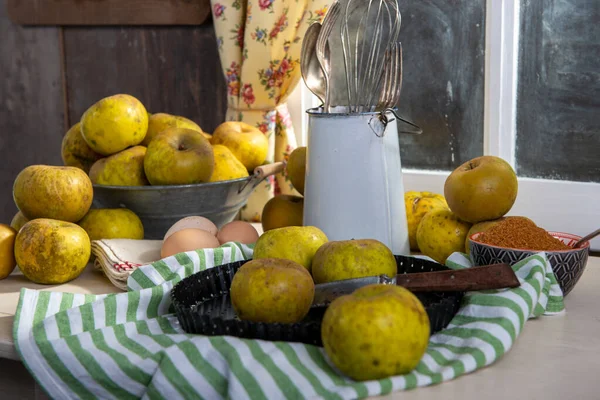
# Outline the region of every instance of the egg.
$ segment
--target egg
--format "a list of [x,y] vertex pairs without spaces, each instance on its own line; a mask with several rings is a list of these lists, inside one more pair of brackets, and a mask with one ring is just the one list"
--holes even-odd
[[238,242],[246,244],[250,244],[254,243],[258,240],[259,236],[257,231],[250,223],[242,221],[232,221],[221,228],[217,234],[217,238],[221,244],[229,242]]
[[211,233],[202,229],[186,228],[173,233],[165,241],[164,239],[161,249],[161,258],[168,257],[183,252],[206,248],[215,248],[220,246],[218,239]]
[[183,229],[193,228],[198,229],[204,230],[210,232],[213,236],[217,236],[218,229],[216,225],[211,221],[207,218],[199,216],[190,216],[182,219],[173,224],[166,233],[163,240],[165,240],[174,233]]

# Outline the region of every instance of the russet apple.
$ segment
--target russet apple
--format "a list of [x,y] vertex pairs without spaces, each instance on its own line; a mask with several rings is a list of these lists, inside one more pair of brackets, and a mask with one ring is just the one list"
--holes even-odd
[[212,145],[223,145],[229,148],[236,158],[241,161],[248,171],[252,171],[265,162],[267,156],[269,145],[268,140],[262,131],[246,123],[237,121],[229,121],[221,124],[214,130],[211,140]]
[[505,160],[494,156],[481,156],[464,163],[453,171],[446,180],[444,188],[444,194],[449,207],[460,219],[472,223],[497,219],[505,215],[512,207],[516,199],[518,190],[518,181],[514,170]]
[[247,320],[256,322],[277,323],[295,323],[303,319],[309,311],[313,300],[315,288],[311,275],[304,267],[294,261],[272,258],[248,261],[235,274],[232,280],[230,292],[232,304],[236,313],[241,320]]
[[267,202],[263,208],[261,220],[262,227],[264,232],[274,229],[289,226],[303,226],[303,197],[292,195],[276,195]]
[[360,381],[385,378],[410,372],[416,367],[426,350],[430,334],[430,323],[429,318],[422,304],[416,296],[401,286],[377,284],[373,284],[356,289],[352,294],[339,297],[332,302],[324,314],[321,329],[322,340],[327,356],[342,373],[355,380]]
[[214,167],[214,154],[210,142],[199,132],[183,128],[170,128],[157,135],[149,144],[144,159],[144,168],[148,181],[153,185],[195,184],[209,181],[213,173]]

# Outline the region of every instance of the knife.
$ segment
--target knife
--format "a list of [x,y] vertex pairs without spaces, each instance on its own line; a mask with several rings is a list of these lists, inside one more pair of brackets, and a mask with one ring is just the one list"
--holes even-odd
[[312,307],[324,307],[340,296],[351,293],[358,288],[371,284],[388,284],[401,286],[413,292],[472,291],[519,287],[520,283],[512,268],[506,263],[480,266],[457,270],[448,270],[431,272],[399,274],[394,277],[383,275],[349,279],[330,282],[315,285],[315,292]]

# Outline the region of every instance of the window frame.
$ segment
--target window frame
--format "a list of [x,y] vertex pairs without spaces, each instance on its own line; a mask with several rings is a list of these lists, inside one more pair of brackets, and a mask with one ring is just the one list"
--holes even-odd
[[[501,157],[516,169],[516,159],[518,66],[520,26],[520,8],[521,0],[486,0],[486,47],[485,62],[483,154]],[[584,235],[598,228],[600,224],[600,183],[568,181],[519,177],[519,196],[509,215],[524,215],[530,217],[539,225],[550,231],[561,231],[580,235]],[[298,145],[306,145],[307,119],[306,110],[319,104],[318,100],[301,81],[288,100]],[[406,190],[427,191],[442,193],[445,180],[451,171],[441,170],[422,170],[403,168],[404,186]],[[600,251],[600,237],[592,241],[592,250]]]

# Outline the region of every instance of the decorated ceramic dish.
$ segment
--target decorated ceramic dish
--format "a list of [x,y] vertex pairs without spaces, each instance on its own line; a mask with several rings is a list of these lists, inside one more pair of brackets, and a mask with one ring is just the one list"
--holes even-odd
[[[565,296],[572,290],[584,272],[588,258],[590,245],[587,241],[584,245],[576,249],[572,249],[552,251],[545,251],[558,282]],[[505,263],[512,265],[534,254],[539,253],[539,251],[509,248],[491,245],[478,241],[481,233],[477,233],[470,236],[469,244],[471,257],[475,265],[488,265],[498,263]],[[572,245],[582,237],[566,233],[556,232],[548,232],[549,234],[558,239],[568,246],[574,246]]]

